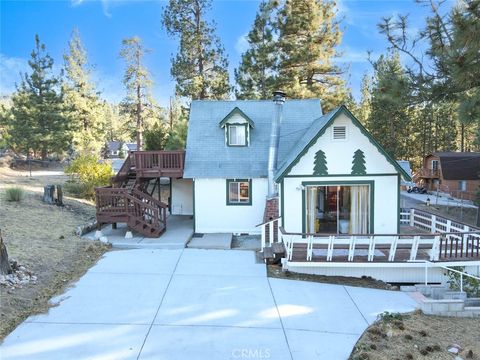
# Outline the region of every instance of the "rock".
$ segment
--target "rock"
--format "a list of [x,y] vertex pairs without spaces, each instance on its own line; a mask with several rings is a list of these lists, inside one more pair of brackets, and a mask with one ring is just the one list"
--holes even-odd
[[392,330],[388,330],[386,334],[387,336],[387,337],[391,338],[393,335],[393,331]]
[[108,243],[108,238],[105,236],[101,236],[99,240],[103,243]]
[[103,235],[101,231],[99,230],[96,231],[94,236],[96,240],[100,239]]
[[449,346],[448,345],[447,350],[448,352],[455,355],[459,353],[462,349],[461,348],[458,344],[453,344]]
[[27,269],[22,265],[18,267],[18,270],[20,271],[24,271]]
[[131,231],[127,231],[125,235],[125,239],[129,239],[133,238],[133,235]]

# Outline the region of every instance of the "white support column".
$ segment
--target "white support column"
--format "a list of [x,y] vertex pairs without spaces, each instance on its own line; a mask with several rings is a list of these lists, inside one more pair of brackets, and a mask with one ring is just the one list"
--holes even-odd
[[390,247],[389,256],[388,261],[394,261],[397,247],[399,237],[398,236],[394,236]]
[[435,233],[436,231],[436,216],[434,215],[432,215],[431,220],[431,233]]
[[353,261],[354,257],[356,242],[356,237],[354,236],[353,235],[350,239],[349,250],[348,257],[348,261]]
[[265,224],[262,225],[261,226],[261,250],[262,252],[265,247],[266,237],[265,225],[266,226]]
[[463,241],[463,256],[465,256],[467,255],[468,247],[468,240],[469,234],[463,234],[462,243]]
[[369,243],[368,256],[367,260],[369,261],[373,261],[374,257],[375,249],[375,241],[373,236],[370,236],[369,239]]
[[433,241],[430,257],[430,261],[438,261],[439,257],[440,235],[436,235]]
[[273,221],[271,221],[268,223],[269,229],[269,246],[273,246],[272,245],[274,241],[274,230]]
[[326,260],[328,261],[332,261],[333,253],[334,242],[335,236],[329,236],[329,240],[327,250],[327,256]]
[[419,241],[420,237],[418,236],[414,236],[413,238],[412,245],[411,249],[410,260],[416,260],[417,253],[418,251]]
[[410,220],[410,226],[414,227],[412,226],[414,226],[414,222],[415,210],[416,209],[412,208],[410,210],[410,217],[409,222]]
[[313,236],[311,235],[309,235],[307,239],[307,261],[311,261],[312,260],[313,252]]

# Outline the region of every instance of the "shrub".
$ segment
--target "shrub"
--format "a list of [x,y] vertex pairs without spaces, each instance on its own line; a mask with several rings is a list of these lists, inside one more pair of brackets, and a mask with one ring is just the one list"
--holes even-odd
[[66,173],[70,175],[71,179],[66,185],[66,189],[70,192],[86,198],[94,198],[95,194],[95,187],[104,186],[108,185],[110,183],[110,179],[113,175],[113,169],[110,163],[100,162],[98,157],[93,155],[81,155],[72,161],[72,162],[65,170]]
[[20,202],[24,197],[25,193],[23,189],[19,187],[10,187],[5,190],[6,196],[6,200],[11,202],[15,201],[16,202]]
[[[463,276],[463,290],[467,295],[469,297],[480,297],[480,280],[467,276]],[[461,281],[461,274],[451,271],[446,271],[448,278],[447,282],[452,290],[459,291],[461,287],[460,285]],[[465,267],[451,267],[451,269],[463,272],[465,272]]]

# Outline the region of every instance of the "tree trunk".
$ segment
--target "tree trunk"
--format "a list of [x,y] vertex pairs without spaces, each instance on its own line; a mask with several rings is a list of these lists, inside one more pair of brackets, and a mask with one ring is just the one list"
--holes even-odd
[[137,85],[137,137],[137,151],[141,151],[143,147],[143,130],[142,111],[142,104],[141,89],[140,85]]
[[49,204],[53,204],[55,203],[54,199],[55,187],[54,185],[46,185],[44,188],[44,190],[43,201]]
[[56,202],[57,206],[63,206],[63,191],[61,185],[57,185],[56,187],[57,195]]
[[0,232],[0,274],[2,275],[6,275],[12,273],[12,270],[9,262],[7,250],[5,245],[1,234],[1,229]]

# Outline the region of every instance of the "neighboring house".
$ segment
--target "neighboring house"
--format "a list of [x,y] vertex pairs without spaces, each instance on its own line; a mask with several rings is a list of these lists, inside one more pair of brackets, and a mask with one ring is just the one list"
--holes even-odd
[[437,190],[448,193],[452,196],[459,198],[470,200],[474,200],[480,185],[480,153],[468,152],[438,152],[426,156],[424,160],[423,167],[418,173],[417,176],[421,184],[431,191]]
[[119,141],[109,141],[107,144],[108,153],[108,157],[112,158],[117,157],[120,155],[120,151],[121,149],[125,157],[129,151],[136,151],[137,149],[137,144],[135,143],[127,143]]
[[[409,176],[396,161],[390,157],[344,105],[322,115],[320,99],[286,100],[282,98],[274,103],[270,100],[240,101],[193,101],[191,105],[186,151],[185,168],[183,178],[193,180],[193,210],[195,217],[195,233],[231,232],[236,233],[259,233],[261,229],[257,225],[268,219],[281,215],[284,228],[292,232],[327,233],[399,233],[399,186],[401,178],[410,180]],[[276,116],[280,121],[278,155],[272,174],[277,199],[271,203],[265,202],[269,197],[269,160],[272,123]],[[176,198],[174,190],[171,198]]]

